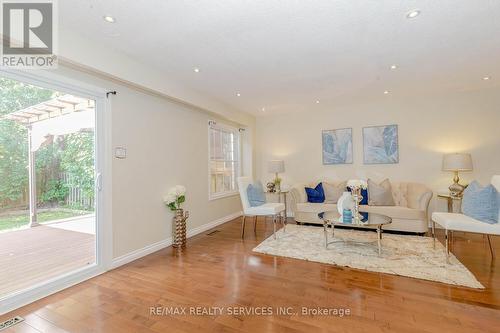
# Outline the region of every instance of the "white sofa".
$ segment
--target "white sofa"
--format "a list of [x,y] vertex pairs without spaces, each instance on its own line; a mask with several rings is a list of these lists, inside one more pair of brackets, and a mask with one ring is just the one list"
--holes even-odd
[[[392,223],[388,225],[384,226],[384,230],[390,230],[419,233],[424,233],[428,231],[428,208],[433,192],[423,184],[408,182],[391,182],[393,196],[396,206],[376,206],[360,205],[360,211],[377,213],[386,215],[392,218]],[[306,223],[321,224],[324,222],[318,218],[318,213],[325,211],[337,210],[337,204],[315,203],[311,203],[307,202],[307,196],[305,191],[305,187],[315,187],[317,183],[313,184],[301,184],[295,185],[290,191],[291,203],[291,208],[293,212],[295,221],[299,223]],[[340,183],[330,182],[326,182],[335,185]]]

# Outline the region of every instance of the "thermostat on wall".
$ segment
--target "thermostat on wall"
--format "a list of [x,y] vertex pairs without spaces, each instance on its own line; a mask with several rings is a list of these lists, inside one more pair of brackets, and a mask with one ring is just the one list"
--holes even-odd
[[115,157],[119,159],[125,159],[127,156],[127,149],[123,147],[116,147],[115,150]]

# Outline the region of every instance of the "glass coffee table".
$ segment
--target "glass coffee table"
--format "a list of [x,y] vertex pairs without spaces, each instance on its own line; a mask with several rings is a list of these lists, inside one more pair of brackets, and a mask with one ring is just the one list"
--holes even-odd
[[335,226],[343,226],[355,228],[366,229],[376,229],[377,233],[377,238],[378,250],[379,256],[381,252],[382,226],[392,223],[392,218],[381,214],[372,213],[360,212],[362,218],[358,220],[352,219],[352,222],[344,222],[340,215],[337,211],[326,211],[318,214],[318,216],[323,222],[325,241],[325,248],[328,248],[328,231],[327,229],[330,225],[332,229],[332,239],[334,236]]

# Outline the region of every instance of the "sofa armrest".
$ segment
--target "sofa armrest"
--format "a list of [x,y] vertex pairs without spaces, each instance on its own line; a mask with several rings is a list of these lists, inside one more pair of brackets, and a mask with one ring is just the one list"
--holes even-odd
[[303,186],[295,186],[291,188],[289,192],[290,196],[290,207],[294,215],[297,210],[297,204],[305,202],[303,198],[304,197],[301,193],[300,191],[305,191]]
[[419,209],[425,212],[426,220],[427,224],[429,220],[428,211],[429,205],[431,200],[433,196],[433,192],[431,190],[427,190],[420,196],[419,203]]

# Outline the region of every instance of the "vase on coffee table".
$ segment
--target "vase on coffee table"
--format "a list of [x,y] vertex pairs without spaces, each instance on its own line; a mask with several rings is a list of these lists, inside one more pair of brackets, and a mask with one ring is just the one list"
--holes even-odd
[[363,218],[363,217],[359,212],[359,205],[363,198],[361,191],[363,189],[367,189],[367,183],[365,180],[357,179],[353,179],[348,181],[347,186],[351,191],[351,193],[354,203],[353,212],[353,216],[354,222],[359,223]]
[[357,223],[358,222],[363,218],[359,211],[359,205],[362,200],[363,200],[363,197],[361,193],[361,188],[357,188],[352,190],[352,196],[354,203],[353,213],[353,217]]

